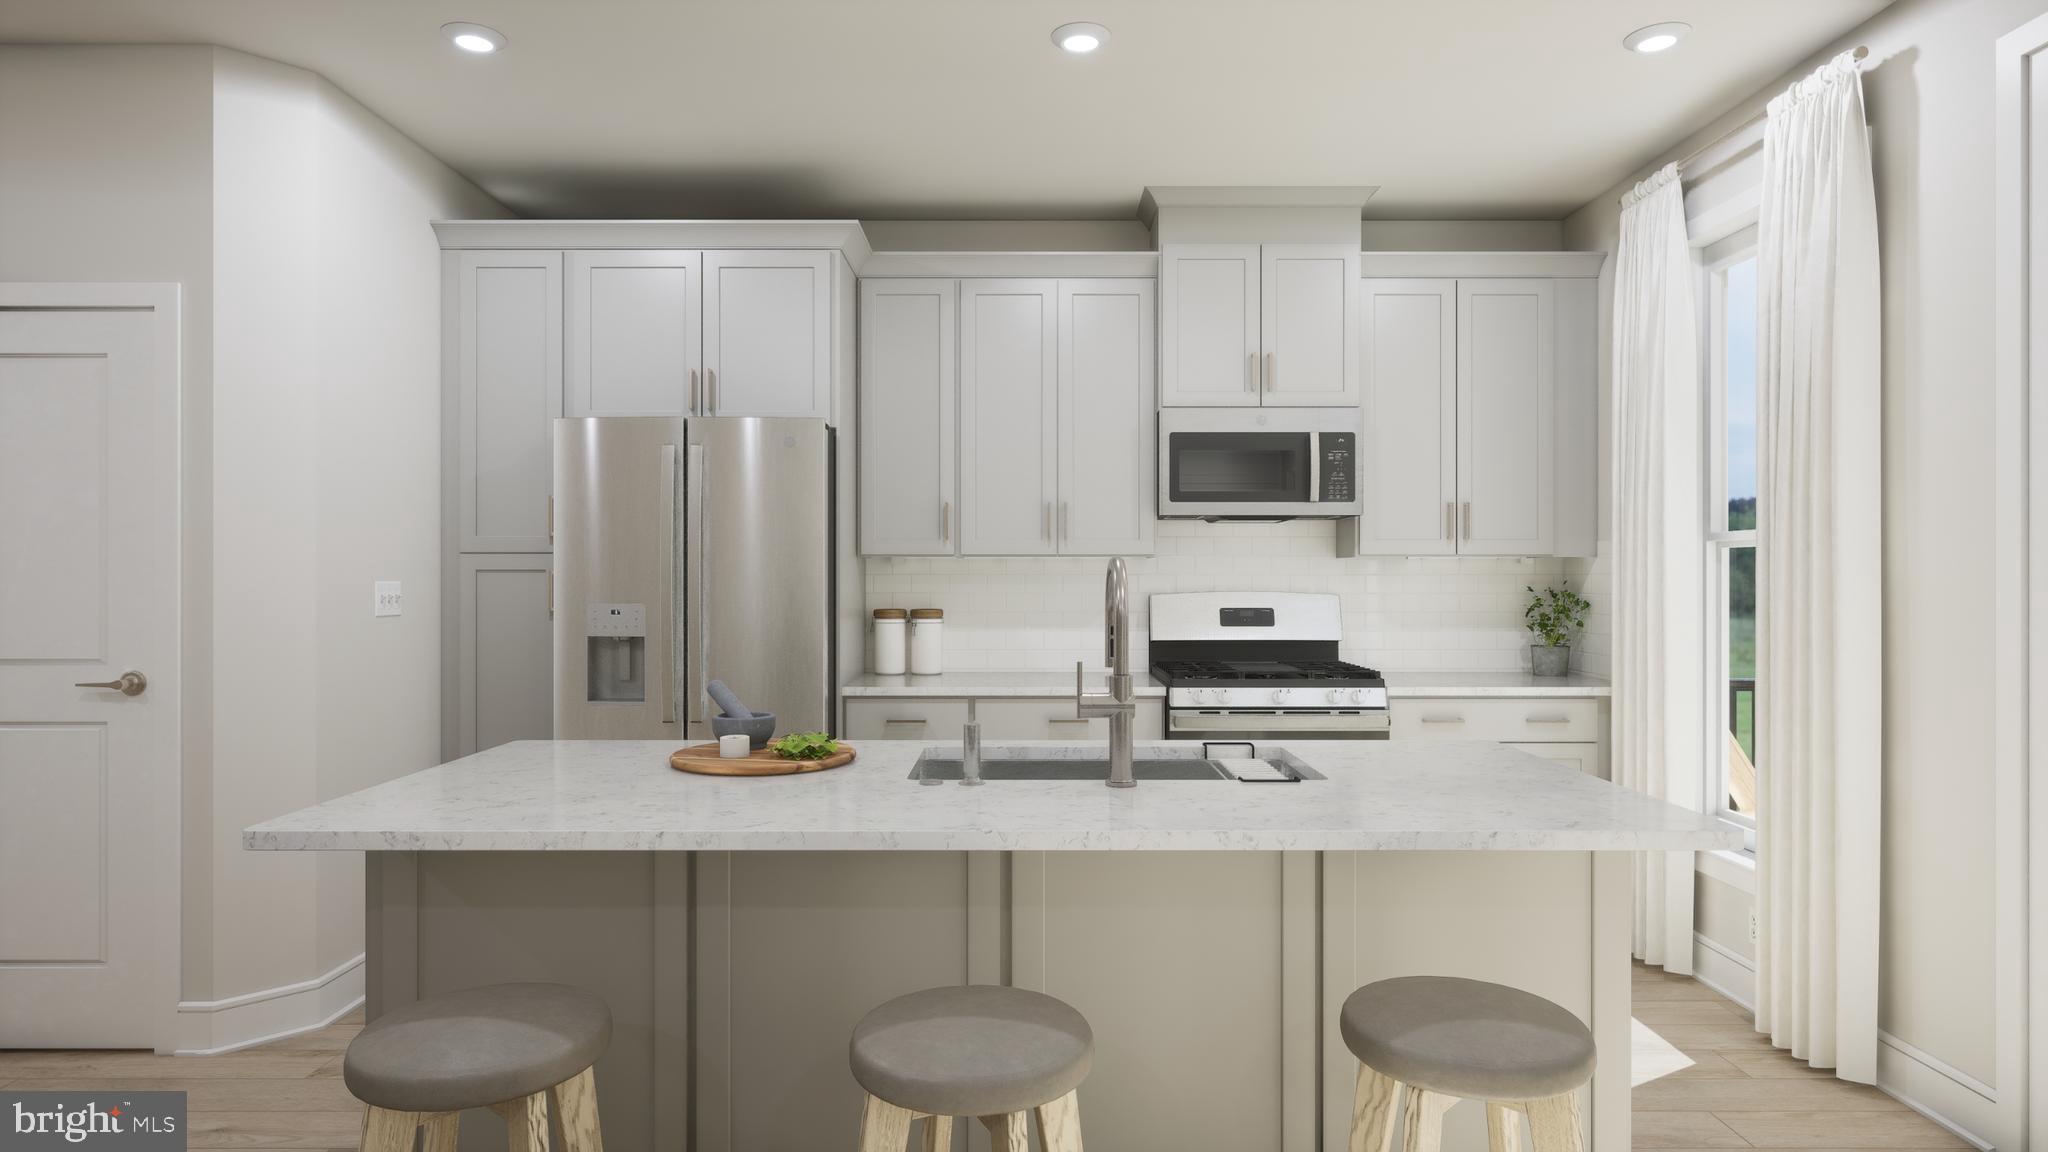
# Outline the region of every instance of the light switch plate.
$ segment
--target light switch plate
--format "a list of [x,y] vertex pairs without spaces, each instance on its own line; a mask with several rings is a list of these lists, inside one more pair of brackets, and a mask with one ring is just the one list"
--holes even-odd
[[373,614],[378,617],[393,617],[402,615],[403,605],[402,584],[398,581],[376,581],[373,585]]

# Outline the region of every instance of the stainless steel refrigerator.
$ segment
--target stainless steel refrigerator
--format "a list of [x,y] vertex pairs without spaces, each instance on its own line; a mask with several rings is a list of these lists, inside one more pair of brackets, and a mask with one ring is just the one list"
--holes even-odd
[[557,739],[711,739],[708,679],[723,679],[750,708],[777,713],[779,733],[830,730],[834,727],[834,476],[832,428],[815,419],[606,417],[559,419],[554,424],[553,466],[555,733]]

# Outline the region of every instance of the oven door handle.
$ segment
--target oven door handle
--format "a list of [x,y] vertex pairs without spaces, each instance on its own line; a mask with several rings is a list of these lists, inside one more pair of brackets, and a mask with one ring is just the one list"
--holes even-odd
[[1390,730],[1390,715],[1386,711],[1339,715],[1306,713],[1188,713],[1170,712],[1167,720],[1169,731],[1203,732],[1284,731],[1374,732]]

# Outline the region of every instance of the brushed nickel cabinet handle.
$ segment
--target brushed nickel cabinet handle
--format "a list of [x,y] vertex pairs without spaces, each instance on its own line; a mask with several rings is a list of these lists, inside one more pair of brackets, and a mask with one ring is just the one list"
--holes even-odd
[[148,683],[146,675],[133,670],[122,673],[118,679],[104,682],[81,682],[74,685],[78,687],[110,690],[118,692],[125,696],[138,696],[146,690]]
[[1255,394],[1258,390],[1258,356],[1256,352],[1247,352],[1246,379],[1246,392]]
[[1446,502],[1444,506],[1444,539],[1455,540],[1456,536],[1456,519],[1455,502]]
[[1465,722],[1465,717],[1457,715],[1426,715],[1421,718],[1423,724],[1461,724]]
[[1276,353],[1268,351],[1265,355],[1265,372],[1261,388],[1261,392],[1270,392],[1277,391]]
[[1471,524],[1472,514],[1472,504],[1468,501],[1462,504],[1462,538],[1468,541],[1472,538],[1472,528]]
[[692,415],[700,414],[700,398],[699,373],[698,369],[691,369],[690,374],[690,389],[687,413]]
[[942,542],[950,541],[950,501],[942,501],[942,513],[941,520]]
[[1525,717],[1525,722],[1534,725],[1538,724],[1545,725],[1561,725],[1570,723],[1570,717],[1561,715],[1537,715]]
[[1043,523],[1042,528],[1043,534],[1049,541],[1053,536],[1053,504],[1050,500],[1044,503],[1042,518]]
[[1059,520],[1058,529],[1060,538],[1066,540],[1071,538],[1070,517],[1070,503],[1061,501],[1059,512]]

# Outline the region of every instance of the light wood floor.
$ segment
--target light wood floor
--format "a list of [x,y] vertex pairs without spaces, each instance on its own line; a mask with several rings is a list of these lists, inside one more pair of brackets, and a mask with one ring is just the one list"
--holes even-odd
[[1636,1087],[1632,1095],[1635,1149],[1692,1150],[1761,1148],[1823,1150],[1880,1149],[1967,1152],[1970,1146],[1877,1089],[1841,1082],[1770,1046],[1766,1037],[1755,1033],[1750,1013],[1696,981],[1637,964],[1634,969],[1633,1016],[1695,1062],[1692,1067]]
[[[1969,1152],[1969,1146],[1876,1089],[1842,1083],[1770,1047],[1741,1008],[1688,978],[1636,965],[1633,984],[1634,1016],[1694,1061],[1693,1066],[1633,1090],[1635,1148],[1669,1150],[1772,1148],[1814,1150],[1889,1149],[1907,1152]],[[0,1087],[21,1090],[78,1090],[108,1088],[187,1091],[192,1148],[270,1152],[356,1149],[362,1111],[340,1080],[340,1054],[361,1027],[359,1014],[308,1035],[217,1057],[165,1057],[133,1052],[0,1052]]]

